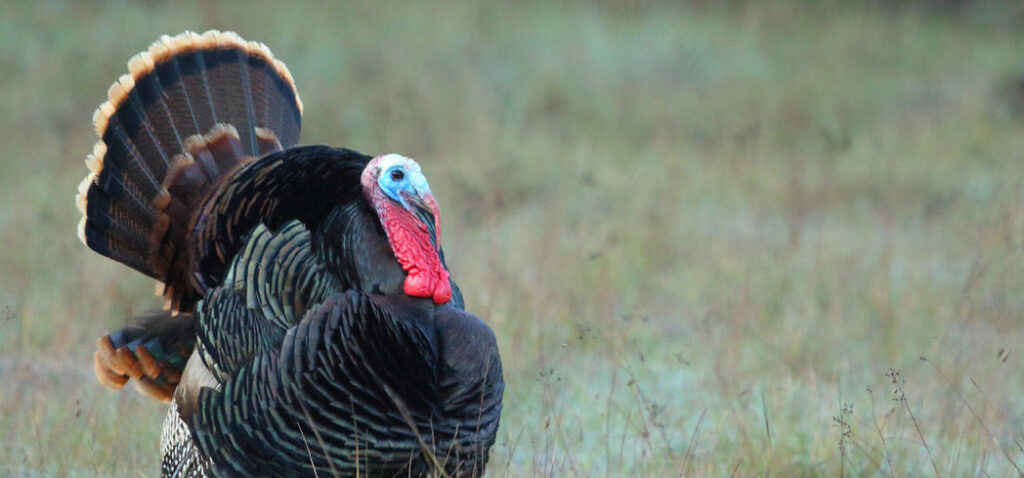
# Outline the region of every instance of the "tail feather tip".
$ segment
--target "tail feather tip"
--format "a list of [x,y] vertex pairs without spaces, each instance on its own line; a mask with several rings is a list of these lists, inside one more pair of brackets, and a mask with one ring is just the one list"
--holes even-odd
[[151,53],[148,50],[140,52],[128,60],[128,68],[133,80],[137,81],[142,77],[151,72],[155,67],[155,62]]
[[106,366],[104,358],[101,355],[101,351],[97,350],[94,354],[94,371],[98,380],[102,385],[115,390],[121,389],[128,380],[128,377],[115,372]]

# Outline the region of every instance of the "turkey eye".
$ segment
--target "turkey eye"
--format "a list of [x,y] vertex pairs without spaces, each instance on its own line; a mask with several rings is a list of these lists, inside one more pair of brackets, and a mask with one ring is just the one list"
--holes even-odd
[[396,169],[391,172],[391,179],[395,181],[401,181],[404,177],[404,173],[401,169]]

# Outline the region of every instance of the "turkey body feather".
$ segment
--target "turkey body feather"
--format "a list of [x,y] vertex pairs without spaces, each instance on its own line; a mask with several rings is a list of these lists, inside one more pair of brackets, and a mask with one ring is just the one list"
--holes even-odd
[[[352,291],[330,297],[310,311],[305,319],[287,333],[280,349],[269,350],[257,356],[218,391],[203,389],[198,398],[198,409],[191,422],[198,445],[223,475],[313,476],[314,469],[339,471],[349,476],[359,469],[365,476],[392,476],[407,470],[417,474],[430,470],[434,460],[453,474],[478,474],[487,461],[481,452],[491,446],[500,408],[479,410],[487,421],[450,412],[451,405],[463,398],[492,405],[496,391],[486,387],[487,373],[475,377],[476,389],[471,386],[446,396],[442,380],[467,371],[442,366],[445,341],[450,338],[436,332],[438,316],[466,314],[450,306],[438,310]],[[496,351],[492,335],[486,348]],[[500,366],[496,365],[491,378],[500,375]],[[440,320],[473,320],[468,316]]]
[[503,384],[500,359],[493,331],[481,320],[465,311],[460,290],[450,278],[440,243],[439,209],[416,162],[397,155],[373,156],[326,146],[297,146],[302,107],[288,69],[261,44],[248,42],[231,33],[209,32],[199,35],[189,33],[163,38],[129,62],[129,73],[116,82],[93,119],[100,139],[87,161],[91,173],[79,186],[80,238],[94,251],[159,280],[157,293],[165,297],[167,310],[100,339],[95,357],[97,378],[116,389],[131,380],[144,392],[171,403],[161,440],[162,476],[480,476],[499,425]]

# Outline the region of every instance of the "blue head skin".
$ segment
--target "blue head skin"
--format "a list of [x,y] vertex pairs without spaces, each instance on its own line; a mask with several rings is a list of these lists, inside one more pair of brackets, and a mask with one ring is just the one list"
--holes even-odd
[[380,188],[388,197],[403,206],[406,210],[415,211],[409,200],[416,202],[416,206],[423,208],[425,199],[432,196],[428,183],[418,164],[413,160],[397,154],[390,154],[380,158],[379,164],[380,172],[377,181]]

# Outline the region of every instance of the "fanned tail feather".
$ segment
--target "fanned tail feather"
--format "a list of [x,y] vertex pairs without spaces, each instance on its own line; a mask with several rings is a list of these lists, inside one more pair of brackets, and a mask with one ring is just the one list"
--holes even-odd
[[130,379],[135,379],[136,387],[146,394],[163,401],[170,401],[195,342],[194,322],[190,314],[173,315],[168,311],[160,311],[134,320],[135,324],[101,337],[97,341],[97,349],[94,355],[94,366],[98,381],[111,388],[120,389]]
[[84,216],[79,225],[79,237],[90,249],[168,284],[162,292],[174,301],[173,308],[178,309],[185,296],[202,292],[187,290],[181,257],[191,220],[210,188],[250,158],[296,144],[300,131],[302,106],[287,68],[261,43],[247,42],[232,32],[209,31],[201,35],[189,31],[174,37],[164,36],[128,62],[129,73],[120,77],[108,90],[108,100],[96,110],[92,122],[100,139],[86,160],[90,173],[78,187],[77,205]]

